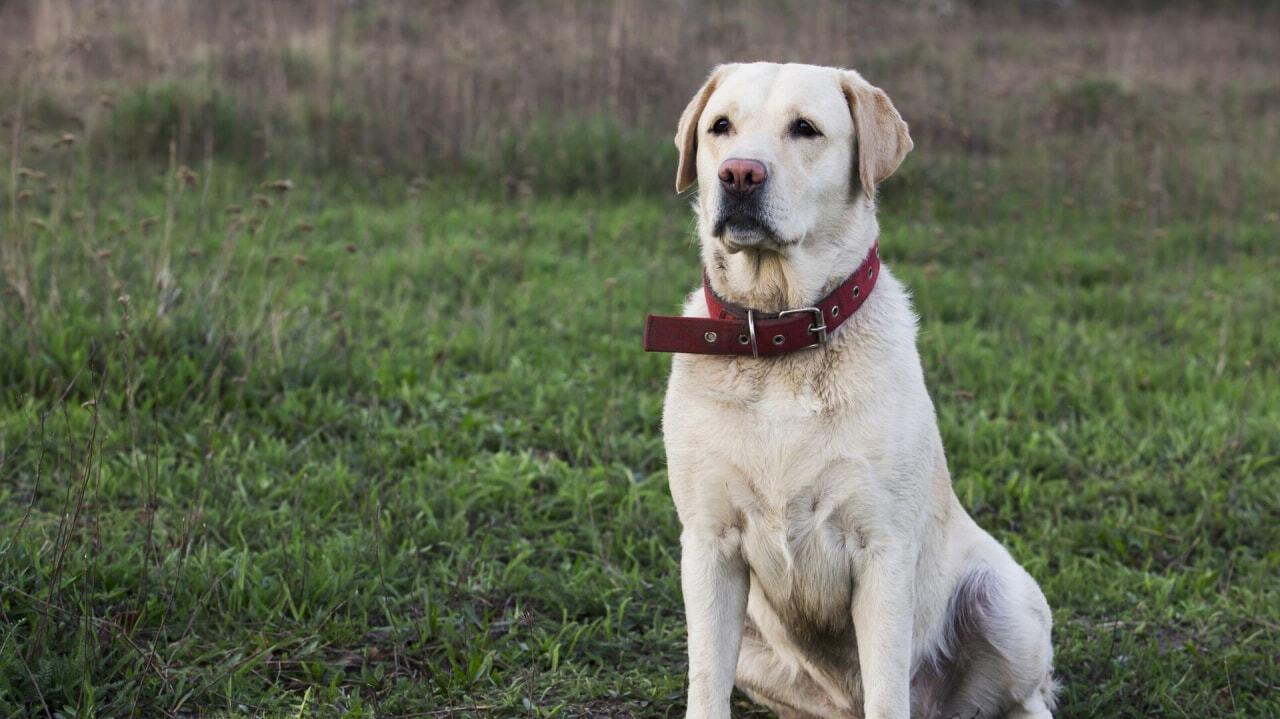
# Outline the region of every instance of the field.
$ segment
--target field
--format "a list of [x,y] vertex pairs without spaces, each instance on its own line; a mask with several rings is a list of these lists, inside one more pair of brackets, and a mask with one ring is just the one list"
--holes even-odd
[[[674,117],[713,58],[704,58],[650,111],[574,93],[609,78],[561,75],[570,118],[540,114],[523,127],[467,123],[501,109],[497,95],[460,100],[435,124],[452,129],[429,143],[378,133],[412,106],[358,114],[372,99],[325,96],[325,90],[395,94],[395,89],[305,73],[307,52],[368,40],[376,16],[321,17],[339,30],[261,57],[261,68],[294,68],[291,105],[217,104],[262,88],[228,75],[234,52],[200,64],[195,92],[154,70],[124,79],[103,104],[91,67],[157,50],[104,28],[94,61],[56,52],[70,28],[93,32],[91,21],[54,2],[0,7],[35,28],[31,63],[4,66],[0,294],[0,709],[27,716],[682,717],[685,663],[676,520],[667,490],[659,421],[668,358],[639,350],[644,313],[672,311],[700,275],[687,198],[672,198]],[[1277,58],[1274,11],[1106,16],[1088,6],[1065,16],[962,14],[945,45],[894,40],[870,61],[917,134],[917,149],[882,191],[883,258],[914,292],[924,367],[960,500],[1040,581],[1053,608],[1062,717],[1269,716],[1280,714],[1280,297],[1274,287],[1280,268],[1280,84],[1265,71]],[[629,49],[642,13],[635,4],[567,4],[590,37]],[[720,11],[709,23],[768,23],[771,4]],[[496,45],[518,16],[502,16],[467,54]],[[1060,21],[1063,38],[1042,67],[1029,60]],[[939,20],[903,15],[899,32],[938,32]],[[624,88],[632,72],[677,72],[638,61],[614,69]],[[461,26],[495,10],[482,3],[448,17]],[[390,42],[383,63],[417,63]],[[920,67],[971,80],[958,90]],[[1108,58],[1082,72],[1074,63],[1096,51]],[[769,716],[738,697],[736,716]],[[291,15],[263,28],[312,27]],[[451,75],[424,90],[448,94]]]

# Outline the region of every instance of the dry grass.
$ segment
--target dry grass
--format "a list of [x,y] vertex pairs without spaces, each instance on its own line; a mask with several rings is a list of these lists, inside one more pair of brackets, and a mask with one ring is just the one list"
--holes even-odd
[[[518,156],[526,130],[539,118],[598,117],[665,141],[684,102],[714,64],[741,59],[793,60],[855,67],[890,92],[911,124],[920,152],[997,157],[1067,135],[1090,148],[1128,144],[1148,158],[1144,173],[1159,176],[1188,142],[1248,144],[1250,157],[1275,161],[1280,123],[1280,45],[1274,41],[1280,13],[1248,7],[1186,8],[1140,13],[1102,12],[1091,5],[1030,12],[1002,3],[1000,11],[938,0],[898,3],[807,3],[633,2],[338,2],[84,2],[37,0],[0,4],[0,86],[10,128],[23,106],[32,150],[65,132],[92,133],[115,122],[114,146],[129,140],[163,158],[173,137],[181,160],[240,149],[258,158],[326,164],[354,160],[433,174],[506,139]],[[1053,168],[1074,182],[1088,175],[1072,169],[1090,154],[1079,151]],[[167,91],[161,101],[136,98],[147,88]],[[1239,173],[1223,167],[1220,180]]]

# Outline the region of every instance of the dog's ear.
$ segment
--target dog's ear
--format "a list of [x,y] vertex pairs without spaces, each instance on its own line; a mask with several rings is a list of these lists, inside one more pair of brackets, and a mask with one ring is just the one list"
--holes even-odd
[[886,94],[880,89],[869,84],[857,72],[845,71],[842,75],[842,86],[854,123],[856,134],[856,147],[855,158],[860,186],[868,199],[874,197],[875,185],[893,173],[913,146],[906,124]]
[[674,141],[679,153],[679,159],[676,178],[676,193],[683,192],[697,180],[696,159],[698,140],[697,129],[702,112],[709,98],[723,78],[730,65],[720,65],[714,69],[702,87],[694,96],[681,115]]

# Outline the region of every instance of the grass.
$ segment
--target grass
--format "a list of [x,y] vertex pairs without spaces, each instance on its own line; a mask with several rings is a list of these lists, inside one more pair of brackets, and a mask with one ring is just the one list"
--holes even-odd
[[[677,572],[678,526],[666,489],[659,417],[668,358],[639,351],[644,312],[672,310],[699,274],[685,202],[652,196],[550,195],[457,183],[296,175],[289,187],[235,165],[97,170],[82,144],[54,148],[4,186],[9,206],[0,270],[0,705],[30,716],[681,716],[685,634]],[[914,289],[925,369],[961,501],[1042,583],[1053,610],[1063,717],[1275,715],[1280,635],[1280,403],[1276,209],[1247,194],[1237,212],[1204,203],[1153,209],[1127,194],[1072,196],[1001,181],[999,166],[969,165],[968,174],[906,173],[887,188],[882,243],[887,263]],[[738,716],[767,716],[739,699]]]
[[24,141],[32,143],[68,131],[84,135],[110,167],[110,159],[148,156],[163,164],[174,141],[179,162],[194,166],[213,154],[279,170],[287,166],[372,174],[387,170],[438,177],[471,163],[491,180],[518,183],[562,150],[544,148],[548,138],[600,144],[616,134],[629,142],[606,149],[604,157],[574,156],[587,169],[569,180],[594,180],[614,167],[593,164],[604,158],[653,177],[634,146],[640,138],[669,148],[676,117],[713,65],[723,62],[768,58],[856,68],[888,92],[911,125],[921,161],[932,162],[941,150],[989,156],[1065,131],[1076,131],[1070,154],[1085,157],[1130,145],[1171,182],[1184,175],[1205,178],[1199,157],[1188,157],[1178,140],[1192,134],[1238,138],[1243,125],[1260,128],[1246,160],[1268,170],[1280,163],[1280,45],[1273,41],[1280,5],[1272,0],[1220,2],[1006,0],[686,3],[583,0],[515,4],[410,0],[278,2],[180,0],[91,4],[71,0],[32,0],[0,4],[0,128],[9,128],[21,108]]
[[[695,18],[627,3],[532,4],[497,14],[489,4],[373,4],[127,3],[111,8],[49,0],[0,4],[0,247],[0,709],[21,716],[681,717],[685,632],[677,574],[678,526],[667,492],[659,420],[668,358],[639,351],[644,313],[672,311],[700,276],[687,200],[671,198],[673,120],[706,69],[750,46],[766,56],[855,66],[888,91],[910,123],[918,148],[882,190],[883,256],[914,291],[926,375],[961,502],[1039,578],[1053,607],[1062,717],[1265,716],[1279,714],[1280,595],[1280,327],[1276,323],[1280,225],[1274,8],[1264,3],[1114,13],[1101,6],[1015,8],[1009,3],[711,5]],[[768,716],[737,697],[737,716]]]

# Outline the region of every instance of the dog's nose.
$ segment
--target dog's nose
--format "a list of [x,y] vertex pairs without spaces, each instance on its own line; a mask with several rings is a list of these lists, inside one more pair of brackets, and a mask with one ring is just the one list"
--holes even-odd
[[760,162],[753,160],[735,158],[726,160],[720,167],[718,176],[726,191],[734,195],[745,196],[750,194],[763,185],[767,178],[765,166]]

